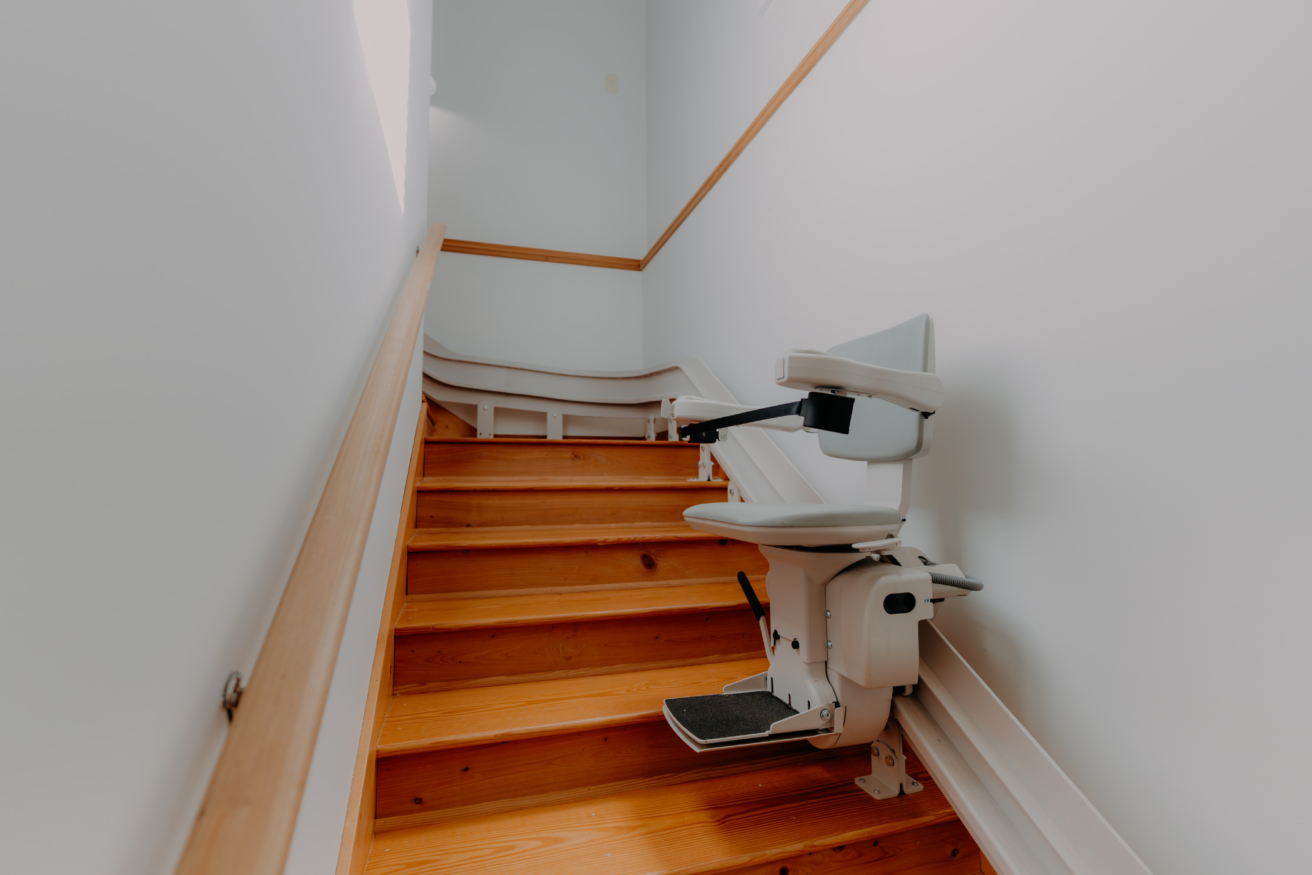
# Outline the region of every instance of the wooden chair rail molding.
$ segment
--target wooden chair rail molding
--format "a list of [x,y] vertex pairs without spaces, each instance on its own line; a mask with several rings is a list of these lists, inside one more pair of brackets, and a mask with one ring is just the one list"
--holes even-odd
[[869,0],[851,0],[841,12],[711,173],[643,258],[634,259],[448,239],[442,249],[451,252],[638,271],[643,270],[659,252],[802,81],[817,64],[866,5]]
[[284,868],[398,414],[438,254],[442,248],[446,225],[434,224],[422,246],[375,359],[258,658],[177,869],[178,875],[278,875]]
[[459,253],[548,262],[637,271],[641,269],[641,260],[634,258],[626,258],[503,245],[451,239],[446,239],[443,244],[443,251]]
[[780,107],[832,46],[866,5],[869,0],[850,0],[835,20],[781,86],[743,134],[733,146],[641,261],[641,268],[645,268],[695,209]]

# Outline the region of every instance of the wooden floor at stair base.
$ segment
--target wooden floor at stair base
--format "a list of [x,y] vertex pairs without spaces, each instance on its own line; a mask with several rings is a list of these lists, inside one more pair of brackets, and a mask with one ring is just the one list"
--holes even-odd
[[410,594],[465,593],[519,589],[565,589],[573,587],[626,585],[639,586],[656,583],[713,577],[733,579],[741,569],[755,581],[763,581],[768,566],[756,545],[723,539],[649,540],[632,543],[594,544],[488,549],[421,551],[412,546],[408,556],[408,590]]
[[857,841],[827,849],[724,871],[718,875],[982,875],[983,859],[976,844],[960,820],[911,830],[882,839]]
[[745,772],[741,774],[376,834],[367,872],[377,875],[438,875],[475,872],[486,875],[682,875],[728,871],[857,842],[874,840],[957,819],[937,785],[928,782],[923,793],[876,802],[852,782],[870,771],[869,749],[863,746],[839,756],[815,756],[804,763]]

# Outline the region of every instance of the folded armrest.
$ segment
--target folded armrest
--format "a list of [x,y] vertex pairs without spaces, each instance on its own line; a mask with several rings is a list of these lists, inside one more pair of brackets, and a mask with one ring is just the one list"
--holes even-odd
[[[682,396],[671,401],[662,401],[662,416],[686,423],[696,423],[749,412],[758,409],[749,406],[718,401],[692,396]],[[783,431],[799,431],[803,424],[803,417],[799,415],[790,415],[746,424],[751,426]]]
[[838,389],[857,394],[874,396],[906,408],[931,414],[942,404],[945,396],[941,380],[933,373],[906,371],[866,364],[838,356],[807,350],[792,350],[776,361],[776,383],[785,387],[804,390]]

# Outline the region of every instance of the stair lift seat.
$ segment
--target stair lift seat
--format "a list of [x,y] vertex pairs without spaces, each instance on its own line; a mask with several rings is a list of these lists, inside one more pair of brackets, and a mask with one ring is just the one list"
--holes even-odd
[[700,398],[678,398],[664,406],[668,416],[685,424],[679,434],[698,443],[713,443],[723,428],[749,426],[818,432],[821,450],[829,456],[866,462],[865,501],[859,505],[752,503],[702,504],[686,509],[684,518],[693,529],[757,544],[768,561],[769,618],[744,574],[738,578],[759,622],[770,666],[767,671],[725,686],[723,694],[667,699],[663,710],[668,723],[686,744],[698,751],[808,738],[817,748],[872,744],[872,773],[856,783],[877,799],[922,789],[905,775],[900,730],[889,719],[892,695],[908,691],[918,680],[918,627],[945,599],[983,588],[954,565],[938,565],[897,537],[908,510],[911,460],[929,453],[932,417],[945,396],[935,372],[933,321],[923,315],[883,331],[839,345],[826,352],[793,349],[776,362],[776,384],[810,392],[805,401],[755,410]]
[[697,505],[684,511],[685,520],[695,529],[757,544],[789,546],[820,546],[836,544],[849,544],[886,538],[900,528],[902,519],[899,509],[864,505],[794,504],[760,504],[734,502]]

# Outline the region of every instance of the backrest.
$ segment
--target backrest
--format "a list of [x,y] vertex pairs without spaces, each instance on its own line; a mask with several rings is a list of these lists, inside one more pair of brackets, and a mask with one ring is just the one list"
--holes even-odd
[[[819,432],[820,447],[825,454],[833,457],[871,462],[893,462],[915,457],[927,449],[928,423],[921,414],[880,399],[857,397],[855,403],[849,435],[826,432]],[[910,371],[933,372],[935,367],[933,320],[927,315],[923,314],[891,328],[832,347],[828,352],[864,363]]]

